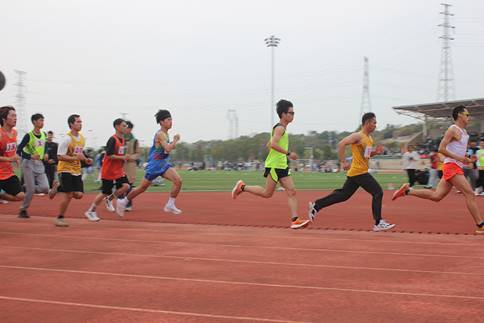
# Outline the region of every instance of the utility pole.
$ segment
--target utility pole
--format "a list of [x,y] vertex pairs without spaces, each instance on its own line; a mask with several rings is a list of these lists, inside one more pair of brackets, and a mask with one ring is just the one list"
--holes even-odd
[[270,125],[271,129],[274,124],[275,108],[274,95],[275,97],[275,48],[278,47],[279,43],[281,39],[276,37],[272,34],[271,36],[265,39],[266,46],[271,48],[271,116],[271,120]]
[[451,99],[455,99],[455,87],[450,43],[454,38],[450,36],[450,31],[455,30],[455,26],[450,24],[450,17],[455,15],[449,12],[450,4],[442,3],[440,4],[444,7],[444,11],[439,13],[443,16],[443,23],[437,26],[442,27],[442,35],[438,38],[442,39],[441,58],[440,63],[439,78],[437,94],[437,101],[447,102]]
[[235,109],[228,109],[227,112],[227,118],[229,122],[229,139],[234,139],[238,138],[238,127],[239,129],[238,121],[238,117]]
[[27,115],[25,107],[25,86],[24,79],[26,72],[19,70],[14,70],[17,75],[18,79],[17,83],[13,84],[17,87],[16,101],[17,101],[16,105],[17,119],[17,126],[16,126],[18,134],[18,138],[22,138],[28,132],[27,125],[26,121]]
[[363,84],[363,88],[361,102],[360,113],[357,125],[360,126],[361,122],[361,117],[362,117],[364,113],[372,111],[371,104],[369,88],[369,62],[368,57],[364,57],[364,65]]

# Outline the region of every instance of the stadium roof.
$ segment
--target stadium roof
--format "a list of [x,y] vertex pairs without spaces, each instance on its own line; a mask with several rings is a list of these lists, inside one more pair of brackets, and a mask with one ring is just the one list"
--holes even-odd
[[441,102],[425,104],[410,105],[393,107],[393,108],[397,113],[413,117],[420,119],[424,119],[425,116],[432,118],[451,118],[451,113],[453,108],[459,105],[463,105],[467,108],[470,113],[474,118],[484,120],[484,98],[479,99],[461,100],[457,101]]

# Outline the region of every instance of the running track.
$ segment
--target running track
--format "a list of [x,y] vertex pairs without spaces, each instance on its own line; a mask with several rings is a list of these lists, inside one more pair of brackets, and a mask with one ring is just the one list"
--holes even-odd
[[[419,234],[407,232],[429,232],[472,233],[473,227],[460,196],[452,195],[443,203],[410,204],[419,200],[403,200],[392,203],[386,197],[384,211],[387,219],[398,223],[398,227],[407,233],[374,233],[365,231],[370,224],[369,199],[360,193],[349,203],[327,209],[312,228],[337,228],[341,230],[285,230],[287,212],[284,193],[280,192],[271,200],[258,200],[245,196],[234,202],[225,197],[227,193],[184,193],[177,203],[186,212],[181,216],[171,216],[158,212],[166,194],[149,194],[136,202],[137,210],[121,221],[102,209],[99,213],[104,220],[96,224],[80,218],[69,219],[70,228],[55,228],[50,217],[36,215],[55,215],[53,203],[44,198],[37,198],[29,220],[20,220],[14,216],[17,206],[11,204],[0,206],[0,322],[8,322],[334,322],[481,322],[484,314],[484,292],[479,288],[484,274],[483,237],[460,234]],[[92,195],[84,200],[73,203],[70,216],[76,218],[91,200]],[[299,200],[316,197],[318,192],[299,192]]]

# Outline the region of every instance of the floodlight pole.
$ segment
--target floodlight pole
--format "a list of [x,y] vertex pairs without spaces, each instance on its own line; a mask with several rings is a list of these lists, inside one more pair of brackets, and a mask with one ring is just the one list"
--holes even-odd
[[271,122],[270,126],[271,128],[274,124],[274,107],[275,85],[275,48],[278,47],[279,41],[280,43],[280,38],[278,38],[273,35],[271,35],[271,36],[265,39],[266,46],[271,48],[271,108],[270,106],[271,112]]

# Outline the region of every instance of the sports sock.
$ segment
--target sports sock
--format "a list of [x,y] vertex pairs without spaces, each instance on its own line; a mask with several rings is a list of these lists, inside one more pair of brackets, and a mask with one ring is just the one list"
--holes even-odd
[[176,198],[170,197],[169,198],[167,204],[168,208],[169,207],[175,206],[175,202]]

